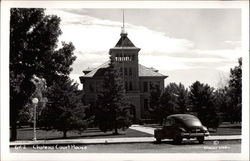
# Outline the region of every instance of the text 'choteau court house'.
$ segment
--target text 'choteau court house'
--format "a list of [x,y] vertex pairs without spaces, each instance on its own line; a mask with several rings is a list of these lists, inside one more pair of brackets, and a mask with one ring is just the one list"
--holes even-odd
[[[162,74],[161,74],[155,69],[146,67],[138,63],[139,59],[138,55],[140,50],[141,49],[137,47],[131,42],[126,33],[123,26],[120,36],[121,36],[119,40],[113,48],[110,48],[109,53],[115,60],[114,65],[119,69],[123,79],[124,85],[126,91],[125,96],[128,102],[130,103],[133,115],[134,115],[134,120],[138,120],[150,117],[149,116],[149,111],[150,92],[154,86],[158,86],[162,91],[164,88],[164,79],[168,77]],[[102,83],[104,78],[105,68],[109,67],[109,60],[101,65],[93,69],[89,68],[83,70],[84,75],[80,76],[80,80],[83,85],[84,98],[85,104],[95,104],[97,97],[98,93],[102,87]]]

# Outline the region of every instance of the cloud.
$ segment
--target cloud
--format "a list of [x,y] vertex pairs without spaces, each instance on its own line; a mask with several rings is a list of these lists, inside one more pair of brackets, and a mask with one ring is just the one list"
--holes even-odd
[[234,41],[228,40],[223,42],[225,42],[225,43],[235,48],[240,48],[241,46],[241,41]]
[[[176,52],[168,54],[168,56],[172,57],[183,58],[195,59],[206,58],[210,59],[211,58],[221,59],[225,59],[225,57],[221,55],[215,54],[214,55],[212,51],[211,51],[207,53],[202,52],[204,51],[191,50],[190,51],[182,52]],[[162,55],[164,55],[163,53]]]
[[215,56],[213,57],[219,56],[224,59],[232,60],[236,60],[240,57],[242,57],[244,52],[243,53],[242,49],[237,47],[238,48],[231,49],[215,50],[195,50],[196,53],[198,53],[206,55]]
[[[190,76],[198,79],[211,81],[216,78],[212,77],[212,79],[207,76],[205,77],[201,75],[206,73],[201,70],[210,68],[212,72],[218,73],[219,71],[228,73],[230,68],[235,64],[237,64],[237,57],[243,57],[239,41],[229,41],[222,42],[231,47],[222,50],[204,50],[196,48],[195,42],[185,39],[170,37],[163,32],[152,30],[144,26],[138,26],[126,23],[125,25],[128,33],[128,36],[135,45],[141,49],[139,56],[140,63],[148,67],[153,67],[159,69],[159,72],[166,75],[170,75],[170,81],[175,76],[183,79],[186,70],[187,71],[191,72]],[[88,15],[88,10],[72,9],[49,9],[45,12],[48,14],[57,14],[61,19],[61,29],[63,33],[59,38],[60,41],[71,41],[74,45],[76,49],[75,54],[77,58],[73,65],[73,71],[71,76],[79,82],[79,76],[82,75],[82,70],[88,67],[96,67],[108,60],[109,56],[108,53],[109,49],[113,47],[120,38],[121,22],[98,18]],[[183,71],[178,73],[178,72],[174,74],[174,71]],[[216,84],[215,79],[212,84]],[[208,75],[213,75],[213,73],[209,73]],[[194,70],[198,68],[200,70]],[[179,79],[173,79],[177,81]]]
[[89,13],[88,12],[88,10],[84,9],[80,8],[82,9],[73,8],[75,9],[66,8],[62,8],[64,9],[59,9],[65,12],[72,13],[70,14],[81,15]]
[[[139,63],[144,65],[148,67],[153,67],[159,70],[159,72],[160,72],[164,70],[168,70],[185,69],[189,69],[192,67],[188,67],[190,66],[184,64],[184,63],[182,62],[186,60],[181,60],[177,58],[172,58],[168,56],[160,56],[144,55],[140,55]],[[168,73],[164,73],[162,74],[166,74]]]
[[90,53],[76,52],[77,59],[75,61],[73,65],[74,70],[73,71],[72,73],[77,74],[82,73],[83,70],[89,67],[94,68],[102,64],[107,61],[108,61],[109,58],[108,53],[98,54],[100,53]]
[[212,68],[197,68],[191,70],[185,69],[170,71],[167,70],[162,72],[165,72],[169,74],[169,76],[166,80],[165,78],[165,85],[169,84],[171,82],[181,83],[185,85],[185,87],[187,87],[191,86],[194,82],[198,80],[199,81],[202,83],[204,83],[216,88],[219,87],[223,87],[227,82],[229,76],[227,72],[225,72]]
[[[188,62],[184,62],[185,65],[195,68],[208,68],[223,69],[222,67],[228,66],[229,64],[229,66],[234,63],[238,61],[237,60],[235,61],[210,61],[210,62],[206,60],[207,61],[195,61],[197,62],[192,61]],[[227,70],[231,69],[229,68],[227,69],[225,70]]]
[[[88,11],[83,9],[58,9],[56,10],[48,10],[47,13],[50,14],[56,14],[60,16],[62,20],[61,24],[61,28],[63,32],[62,37],[61,35],[60,40],[72,41],[75,46],[77,50],[88,53],[93,52],[106,53],[109,49],[115,45],[119,38],[121,22],[97,18],[87,15]],[[137,47],[141,48],[141,53],[146,55],[161,56],[165,56],[191,58],[216,58],[225,59],[232,58],[234,59],[241,56],[240,51],[240,41],[225,41],[226,44],[230,45],[235,48],[228,50],[203,50],[195,49],[195,43],[189,40],[170,37],[164,33],[155,31],[148,28],[144,26],[137,26],[130,24],[125,24],[127,30],[129,34],[128,36]]]
[[[178,57],[160,56],[140,55],[140,57],[139,62],[145,66],[157,68],[160,72],[168,70],[168,71],[183,70],[192,70],[196,68],[202,69],[211,68],[225,72],[229,72],[230,68],[234,67],[237,63],[237,59],[230,60],[226,59],[210,58],[196,58],[194,59],[182,57]],[[167,75],[169,74],[167,73],[162,73]]]
[[[101,51],[106,52],[109,48],[114,46],[118,40],[120,35],[121,22],[95,18],[87,15],[78,15],[69,13],[62,10],[58,11],[52,11],[47,11],[48,14],[57,14],[62,19],[61,24],[61,28],[63,32],[62,36],[59,38],[62,40],[72,41],[76,48],[81,51],[88,52],[94,52]],[[143,53],[151,55],[156,55],[169,54],[175,52],[183,52],[187,51],[191,48],[193,48],[193,42],[185,39],[179,39],[168,37],[164,32],[158,32],[151,30],[146,27],[142,26],[137,26],[130,24],[125,24],[127,30],[129,34],[129,37],[137,47],[141,48]]]

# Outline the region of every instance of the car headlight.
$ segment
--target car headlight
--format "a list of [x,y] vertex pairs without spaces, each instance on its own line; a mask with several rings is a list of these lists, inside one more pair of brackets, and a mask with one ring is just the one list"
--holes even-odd
[[186,130],[184,128],[180,127],[179,126],[179,130],[181,130],[181,132],[186,132]]
[[207,127],[203,126],[203,129],[206,133],[208,131]]

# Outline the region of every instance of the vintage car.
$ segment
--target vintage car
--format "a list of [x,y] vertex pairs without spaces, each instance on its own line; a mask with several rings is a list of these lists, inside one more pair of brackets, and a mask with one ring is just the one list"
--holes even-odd
[[155,136],[157,143],[161,142],[161,140],[166,139],[173,139],[175,143],[180,144],[184,138],[190,139],[191,138],[195,138],[200,142],[198,143],[202,143],[204,142],[204,138],[205,136],[209,136],[209,132],[207,128],[204,126],[202,124],[198,118],[192,115],[188,114],[175,114],[167,117],[164,121],[162,129],[155,129],[154,134],[154,138]]

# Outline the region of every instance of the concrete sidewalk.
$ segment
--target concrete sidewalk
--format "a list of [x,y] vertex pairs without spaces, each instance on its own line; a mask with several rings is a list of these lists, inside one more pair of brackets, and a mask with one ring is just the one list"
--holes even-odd
[[131,129],[139,131],[153,135],[154,135],[154,132],[155,128],[142,126],[140,125],[133,125],[129,128]]
[[[51,140],[47,140],[27,141],[19,141],[11,142],[10,145],[11,146],[25,145],[29,146],[36,145],[46,145],[65,144],[109,144],[128,143],[151,143],[155,142],[155,138],[153,137],[128,137],[124,138],[111,138],[91,139],[69,139]],[[212,141],[231,140],[239,140],[241,139],[241,135],[225,135],[223,136],[209,136],[204,139],[207,141]],[[135,130],[151,134],[153,135],[154,131],[154,128],[149,127],[145,127],[138,125],[132,125],[130,128],[134,130]],[[167,141],[172,141],[169,139],[164,139]]]
[[[126,138],[114,138],[96,139],[70,139],[52,140],[46,140],[28,141],[18,141],[12,142],[11,141],[10,146],[27,145],[41,145],[68,144],[87,144],[85,145],[92,144],[109,144],[128,143],[153,143],[155,142],[155,138],[153,137],[128,137]],[[241,138],[241,136],[235,135],[233,136],[210,136],[205,138],[205,141],[213,141],[232,140],[240,140]],[[169,139],[165,139],[165,141],[172,141]]]

